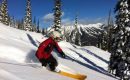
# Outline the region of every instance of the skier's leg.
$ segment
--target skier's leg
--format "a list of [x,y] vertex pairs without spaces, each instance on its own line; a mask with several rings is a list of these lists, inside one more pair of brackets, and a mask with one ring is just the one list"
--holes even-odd
[[52,56],[48,59],[49,63],[48,61],[49,65],[49,67],[51,71],[55,71],[55,70],[58,65],[58,63],[56,59]]
[[44,59],[40,59],[39,61],[41,62],[42,66],[46,66],[47,65],[47,61]]

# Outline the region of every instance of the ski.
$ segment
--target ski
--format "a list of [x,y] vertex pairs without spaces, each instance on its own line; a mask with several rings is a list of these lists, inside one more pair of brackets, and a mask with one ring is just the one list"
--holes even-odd
[[75,74],[63,71],[59,71],[61,72],[57,72],[58,74],[68,77],[78,80],[84,80],[88,77],[86,75],[80,74]]

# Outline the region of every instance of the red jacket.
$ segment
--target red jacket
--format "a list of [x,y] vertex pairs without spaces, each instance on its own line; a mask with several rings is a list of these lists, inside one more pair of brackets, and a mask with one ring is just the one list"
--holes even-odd
[[36,53],[36,57],[39,59],[46,59],[50,57],[51,56],[51,52],[52,52],[54,48],[60,53],[62,52],[62,49],[59,47],[57,42],[55,42],[51,37],[41,43],[39,47],[38,48],[37,52]]

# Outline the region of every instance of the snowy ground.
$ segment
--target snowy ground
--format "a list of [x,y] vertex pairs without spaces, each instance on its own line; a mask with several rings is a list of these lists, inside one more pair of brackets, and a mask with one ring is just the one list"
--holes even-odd
[[[0,24],[0,80],[72,80],[74,79],[63,76],[59,75],[59,74],[48,71],[46,68],[42,67],[38,61],[35,56],[35,53],[40,42],[41,42],[46,39],[46,38],[41,35],[36,33],[23,31]],[[83,47],[76,46],[66,42],[63,41],[59,43],[59,44],[67,56],[68,56],[67,59],[63,59],[58,55],[56,55],[58,60],[59,64],[58,68],[62,70],[74,73],[76,72],[81,73],[87,75],[87,79],[85,80],[117,80],[117,79],[111,76],[107,71],[107,67],[110,54],[110,53],[104,51],[93,46],[89,46]]]

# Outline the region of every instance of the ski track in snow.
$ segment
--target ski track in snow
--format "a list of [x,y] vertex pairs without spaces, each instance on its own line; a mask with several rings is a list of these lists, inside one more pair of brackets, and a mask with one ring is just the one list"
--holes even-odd
[[1,80],[24,80],[22,79],[21,79],[11,73],[7,72],[7,71],[0,69],[0,76]]

